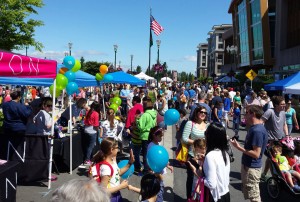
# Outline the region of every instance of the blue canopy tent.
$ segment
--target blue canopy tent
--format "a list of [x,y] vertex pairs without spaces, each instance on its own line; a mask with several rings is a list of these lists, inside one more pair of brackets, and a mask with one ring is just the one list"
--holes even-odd
[[266,85],[264,87],[265,90],[280,90],[282,91],[287,87],[300,82],[300,72],[298,72],[282,80],[277,81],[273,83]]
[[109,73],[113,78],[113,80],[108,82],[103,81],[100,81],[100,84],[105,83],[112,83],[117,84],[115,83],[121,84],[125,83],[133,85],[145,85],[146,83],[146,82],[131,75],[122,71],[116,71],[118,72]]

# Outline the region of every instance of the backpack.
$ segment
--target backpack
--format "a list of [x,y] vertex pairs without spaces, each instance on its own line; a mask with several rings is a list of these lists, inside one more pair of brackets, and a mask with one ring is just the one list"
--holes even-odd
[[[101,165],[105,165],[109,166],[109,167],[111,171],[110,177],[112,177],[114,173],[113,166],[112,168],[111,164],[106,161],[102,161],[95,164],[92,164],[89,169],[88,173],[91,178],[93,178],[99,183],[101,182],[100,167]],[[97,174],[95,175],[93,175],[92,170],[93,167],[95,167]]]

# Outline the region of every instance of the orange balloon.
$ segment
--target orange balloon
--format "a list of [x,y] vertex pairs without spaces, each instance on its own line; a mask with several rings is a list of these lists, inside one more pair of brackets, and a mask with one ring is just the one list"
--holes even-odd
[[65,67],[63,67],[59,69],[59,73],[61,74],[65,74],[65,72],[69,71],[69,69]]
[[108,67],[105,65],[101,65],[99,69],[100,73],[103,75],[107,73],[108,71]]

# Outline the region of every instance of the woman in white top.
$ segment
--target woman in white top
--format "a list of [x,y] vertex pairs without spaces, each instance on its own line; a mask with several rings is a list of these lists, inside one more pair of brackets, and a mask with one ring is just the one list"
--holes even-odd
[[204,183],[206,187],[210,190],[210,201],[221,202],[230,202],[229,185],[230,162],[228,153],[227,152],[228,147],[227,140],[226,129],[219,123],[211,123],[208,127],[205,133],[206,143],[206,147],[207,149],[203,167],[205,178]]

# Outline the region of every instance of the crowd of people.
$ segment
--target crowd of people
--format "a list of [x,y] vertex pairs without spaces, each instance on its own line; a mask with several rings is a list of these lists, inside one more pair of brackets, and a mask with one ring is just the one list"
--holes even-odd
[[[72,95],[73,103],[69,106],[65,106],[64,95],[57,99],[57,103],[53,103],[46,89],[28,88],[11,90],[6,89],[3,96],[2,109],[4,116],[3,130],[9,134],[34,134],[51,136],[52,119],[51,112],[53,105],[65,109],[58,117],[54,117],[55,129],[68,126],[70,119],[75,127],[81,125],[84,136],[84,155],[83,164],[89,168],[90,176],[102,186],[98,188],[94,181],[69,182],[55,192],[51,200],[55,201],[59,198],[67,198],[68,190],[77,190],[83,193],[90,189],[98,194],[91,196],[98,198],[105,195],[100,201],[122,201],[121,190],[125,188],[140,193],[142,201],[163,201],[163,176],[166,170],[159,173],[153,173],[146,160],[147,153],[153,145],[159,145],[167,128],[163,121],[165,112],[171,108],[176,108],[180,114],[180,118],[175,126],[176,131],[172,138],[177,138],[177,145],[184,144],[188,146],[187,159],[184,166],[187,170],[186,191],[186,199],[199,198],[202,193],[197,187],[203,177],[203,185],[207,188],[211,201],[230,201],[229,186],[230,160],[228,152],[230,144],[242,153],[241,170],[244,198],[253,201],[261,201],[259,186],[260,179],[266,178],[272,162],[268,159],[263,167],[262,157],[267,147],[267,143],[274,140],[280,140],[291,134],[293,128],[299,130],[296,112],[292,107],[293,98],[278,96],[268,97],[267,92],[262,89],[257,93],[247,87],[245,96],[241,97],[241,92],[237,91],[231,87],[226,88],[222,85],[201,83],[161,83],[159,88],[152,84],[144,87],[117,84],[104,85],[101,91],[99,87],[91,88],[81,88],[77,94]],[[117,164],[117,156],[122,154],[122,142],[119,137],[130,139],[128,165],[120,169]],[[135,174],[142,176],[140,189],[131,185],[126,180],[121,181],[121,177],[129,168],[134,163]],[[239,129],[241,125],[245,126],[247,133],[244,148],[239,144]],[[109,108],[115,95],[121,98],[121,104],[117,110]],[[289,165],[281,170],[297,178],[300,174]],[[300,191],[300,187],[288,178],[290,186],[296,191]],[[274,158],[283,151],[274,146],[272,150]],[[225,129],[232,129],[235,135],[230,139]],[[173,172],[173,166],[169,164],[165,167]],[[93,155],[93,151],[98,144],[99,151]],[[28,90],[32,96],[24,98],[24,94],[28,96]],[[74,185],[81,182],[82,186]],[[73,112],[70,117],[70,108]]]

